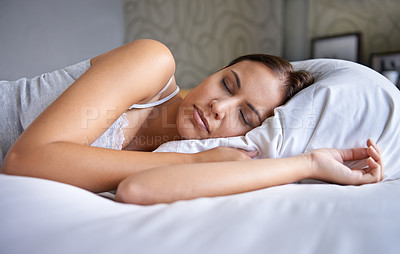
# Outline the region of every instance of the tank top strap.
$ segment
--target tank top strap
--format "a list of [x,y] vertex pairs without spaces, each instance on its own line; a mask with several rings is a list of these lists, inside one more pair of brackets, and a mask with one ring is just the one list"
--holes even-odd
[[[167,96],[166,97],[154,102],[142,104],[134,104],[128,109],[139,109],[148,108],[152,107],[157,106],[169,100],[176,95],[179,91],[180,90],[178,86],[177,87],[172,93]],[[166,85],[156,96],[161,94],[168,89],[168,88],[171,84],[173,79],[173,76],[172,76]]]

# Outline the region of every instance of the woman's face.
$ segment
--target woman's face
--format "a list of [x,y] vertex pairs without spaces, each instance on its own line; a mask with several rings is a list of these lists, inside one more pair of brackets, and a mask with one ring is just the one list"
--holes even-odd
[[261,63],[252,61],[241,61],[214,74],[207,78],[199,85],[195,88],[185,97],[180,106],[177,118],[177,126],[180,136],[185,139],[198,139],[237,136],[244,134],[250,130],[260,125],[268,117],[273,115],[274,108],[280,105],[284,97],[279,78],[275,76],[273,71]]

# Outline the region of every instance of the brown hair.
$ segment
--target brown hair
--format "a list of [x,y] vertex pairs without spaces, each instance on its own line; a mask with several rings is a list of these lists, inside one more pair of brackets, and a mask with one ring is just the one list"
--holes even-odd
[[245,60],[259,62],[270,68],[277,76],[282,82],[283,87],[285,90],[283,104],[287,102],[291,98],[298,92],[303,89],[313,84],[314,80],[312,74],[306,71],[302,70],[298,71],[294,71],[292,66],[289,61],[282,57],[264,54],[251,54],[239,57],[231,61],[226,67],[228,67]]

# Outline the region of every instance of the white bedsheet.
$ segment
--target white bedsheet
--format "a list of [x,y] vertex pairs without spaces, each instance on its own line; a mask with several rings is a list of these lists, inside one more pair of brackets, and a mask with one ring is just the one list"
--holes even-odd
[[149,206],[142,206],[117,203],[81,189],[68,185],[40,179],[5,175],[0,175],[0,253],[8,254],[21,253],[55,254],[72,253],[175,253],[217,253],[264,253],[337,253],[344,254],[364,253],[399,253],[400,247],[400,180],[389,181],[363,186],[342,186],[327,184],[291,184],[226,197],[206,198]]

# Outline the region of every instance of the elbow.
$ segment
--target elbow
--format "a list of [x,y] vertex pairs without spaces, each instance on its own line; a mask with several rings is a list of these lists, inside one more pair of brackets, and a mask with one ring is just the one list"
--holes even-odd
[[150,205],[160,203],[160,201],[156,199],[157,195],[152,191],[145,185],[135,181],[134,177],[129,177],[123,181],[119,184],[116,192],[115,201],[120,202],[141,205]]
[[19,163],[17,162],[21,161],[19,153],[12,150],[10,150],[7,154],[1,166],[1,168],[0,172],[4,174],[13,175],[17,175],[18,173]]
[[4,174],[13,175],[27,176],[31,176],[35,177],[36,176],[35,172],[39,165],[40,167],[41,158],[34,155],[32,156],[33,151],[30,149],[26,149],[19,147],[14,146],[10,149],[5,157],[1,166],[0,172]]

